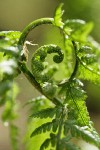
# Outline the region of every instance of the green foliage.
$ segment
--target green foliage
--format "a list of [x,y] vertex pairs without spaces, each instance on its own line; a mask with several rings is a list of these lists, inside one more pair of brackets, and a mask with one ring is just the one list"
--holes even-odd
[[[77,150],[82,149],[73,142],[74,138],[78,139],[80,138],[87,142],[92,143],[100,149],[100,137],[94,128],[90,120],[89,114],[85,103],[87,97],[86,93],[83,89],[83,84],[79,79],[90,81],[98,85],[100,84],[100,66],[99,62],[100,52],[100,48],[89,35],[93,25],[92,23],[86,23],[85,21],[76,19],[77,20],[68,20],[64,22],[62,20],[62,15],[63,13],[62,8],[63,4],[60,4],[55,11],[54,18],[42,18],[34,21],[25,28],[22,33],[16,31],[12,31],[0,32],[0,93],[0,106],[6,106],[2,115],[2,121],[10,127],[10,135],[12,146],[14,150],[18,150],[18,128],[14,125],[14,121],[17,117],[16,110],[16,103],[15,101],[17,93],[17,89],[14,82],[14,78],[18,76],[22,72],[33,86],[43,95],[26,103],[31,105],[30,109],[32,114],[29,118],[29,126],[31,123],[31,130],[27,133],[29,137],[28,138],[32,139],[36,136],[40,137],[46,134],[45,138],[39,141],[40,145],[37,147],[41,150],[47,149],[66,150]],[[28,60],[28,54],[26,38],[29,32],[36,27],[43,24],[51,24],[56,27],[59,28],[62,33],[65,47],[63,49],[56,45],[52,44],[42,46],[35,51],[32,57],[31,64],[31,72],[28,68],[26,64]],[[62,71],[60,65],[64,66],[64,79],[60,79],[56,78],[61,70]],[[43,121],[42,124],[33,125],[33,121],[39,120]],[[28,150],[33,150],[36,145],[32,145],[32,140]],[[53,57],[53,61],[48,61],[48,54]]]
[[18,138],[19,134],[18,127],[13,124],[10,124],[10,133],[11,143],[14,150],[18,150],[19,145],[18,144]]
[[63,3],[61,3],[56,9],[54,17],[54,21],[55,25],[59,27],[63,27],[62,16],[64,12],[63,10],[62,12]]
[[43,124],[39,127],[34,130],[31,135],[31,137],[42,133],[43,132],[50,131],[52,129],[54,131],[56,131],[57,130],[58,120],[52,120],[52,122],[48,122]]
[[[72,80],[70,84],[70,82],[64,85],[63,86],[61,90],[63,90],[64,91],[66,87],[66,93],[65,93],[66,95],[65,104],[67,101],[69,110],[68,117],[70,119],[76,119],[76,122],[80,125],[87,125],[89,122],[89,118],[90,120],[85,103],[86,97],[87,97],[85,91],[84,93],[84,89],[83,91],[80,86],[82,86],[81,82],[77,81],[78,80],[73,80],[73,82]],[[76,109],[76,112],[73,111]]]
[[2,115],[2,121],[3,121],[5,126],[9,126],[10,128],[10,135],[12,146],[14,150],[18,150],[18,144],[17,146],[18,138],[18,128],[14,125],[14,121],[18,115],[17,116],[16,109],[17,105],[15,101],[16,96],[18,92],[17,87],[13,80],[19,73],[18,67],[19,51],[17,47],[17,43],[20,36],[20,32],[14,31],[3,31],[1,32],[0,33],[0,51],[2,54],[2,56],[0,62],[0,106],[4,105],[5,107],[5,108]]
[[49,118],[47,117],[53,118],[53,116],[54,116],[56,111],[58,111],[54,108],[46,108],[48,109],[44,109],[35,113],[30,116],[36,118],[42,118],[40,119],[45,118]]
[[[71,40],[82,42],[86,41],[87,39],[88,34],[90,33],[93,27],[93,24],[91,23],[85,23],[85,21],[77,19],[73,20],[75,19],[71,20],[67,20],[64,25],[64,29],[66,33],[68,32],[69,34],[69,37],[73,39]],[[71,32],[69,32],[67,31],[69,31]]]
[[51,141],[51,139],[46,139],[43,143],[40,148],[40,150],[44,150],[44,149],[48,148],[49,145]]
[[89,126],[80,127],[76,125],[77,126],[73,126],[71,130],[71,134],[74,136],[79,138],[80,137],[87,142],[89,141],[91,143],[97,146],[98,147],[100,147],[100,138],[96,132],[97,131],[94,131],[93,127],[91,131],[91,128],[87,127]]

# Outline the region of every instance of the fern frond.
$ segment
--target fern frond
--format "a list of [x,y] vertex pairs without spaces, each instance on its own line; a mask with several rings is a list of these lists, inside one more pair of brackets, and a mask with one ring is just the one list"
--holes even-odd
[[47,117],[52,118],[53,118],[55,114],[56,108],[46,108],[48,109],[44,109],[35,113],[30,116],[30,117],[37,118],[42,118],[40,119],[45,118],[49,118]]
[[65,87],[66,92],[66,96],[65,103],[68,103],[68,119],[71,120],[76,120],[77,122],[80,126],[83,125],[88,125],[90,120],[89,116],[85,102],[86,98],[87,97],[85,92],[83,92],[85,91],[81,89],[80,85],[77,84],[82,84],[77,82],[80,82],[75,79],[69,83],[66,83],[66,89]]
[[80,60],[78,61],[80,62],[78,72],[79,72],[78,77],[81,79],[90,81],[97,84],[100,84],[100,73],[97,68],[97,66],[92,66],[94,67],[90,66],[86,66],[88,65]]
[[48,146],[49,148],[50,143],[52,147],[55,147],[56,143],[56,135],[52,133],[50,134],[50,138],[45,139],[45,140],[42,144],[40,148],[40,150],[43,150],[47,148]]
[[81,46],[78,51],[77,59],[79,63],[78,67],[78,71],[77,74],[80,79],[88,80],[94,83],[100,84],[100,75],[99,60],[100,53],[99,49],[94,46],[90,45],[90,46],[83,45],[85,46]]
[[90,23],[86,23],[85,21],[77,19],[69,19],[71,20],[67,20],[64,25],[64,29],[66,33],[66,30],[70,30],[70,36],[72,39],[73,40],[81,42],[86,42],[88,35],[91,31],[93,27],[93,23],[89,22]]
[[97,132],[95,131],[92,130],[94,129],[90,130],[92,129],[87,126],[79,127],[81,126],[74,125],[73,127],[72,125],[71,132],[72,136],[79,138],[81,138],[87,142],[91,143],[92,144],[93,144],[99,148],[100,148],[100,138]]
[[50,133],[51,144],[53,148],[55,146],[57,141],[56,142],[57,139],[56,134],[52,133]]
[[45,150],[48,146],[49,148],[49,146],[51,142],[51,138],[50,140],[49,138],[45,140],[40,147],[40,150]]
[[[77,124],[82,125],[88,125],[90,120],[90,119],[87,109],[85,102],[80,100],[79,101],[75,101],[75,100],[73,97],[72,101],[69,102],[69,108],[68,119],[75,120],[76,120]],[[76,111],[73,110],[77,109],[76,110]]]
[[35,136],[36,135],[41,134],[43,132],[50,131],[52,127],[52,122],[49,122],[45,123],[38,127],[32,132],[31,137]]
[[37,118],[42,118],[40,119],[45,118],[49,118],[47,117],[52,118],[53,118],[55,114],[57,118],[61,115],[61,108],[59,107],[55,107],[53,108],[49,108],[43,109],[37,112],[32,114],[30,117]]
[[32,133],[30,137],[32,137],[39,134],[44,133],[47,131],[50,131],[52,129],[54,131],[56,131],[58,126],[59,121],[58,123],[58,121],[54,119],[52,122],[48,122],[43,124],[35,129]]

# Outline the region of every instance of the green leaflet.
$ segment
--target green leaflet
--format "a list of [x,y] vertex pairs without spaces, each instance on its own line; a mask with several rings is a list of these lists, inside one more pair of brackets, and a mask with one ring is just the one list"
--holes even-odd
[[71,133],[71,138],[74,137],[78,138],[82,138],[83,140],[92,144],[93,144],[99,148],[100,148],[100,137],[93,127],[92,123],[90,121],[88,125],[89,126],[80,126],[76,125],[76,124],[75,120],[71,121],[72,120],[66,120],[64,127],[64,134],[69,133]]
[[99,148],[100,148],[100,138],[96,131],[92,128],[90,128],[87,126],[80,127],[76,125],[75,125],[73,126],[72,126],[71,130],[71,134],[76,137],[80,138],[80,137],[87,142],[88,142],[95,145]]
[[[84,101],[75,101],[73,98],[73,100],[69,102],[69,110],[68,119],[71,120],[76,120],[76,123],[81,126],[84,125],[88,125],[88,123],[90,119],[87,109],[86,105]],[[76,111],[73,110],[77,109],[76,110]]]
[[41,134],[43,131],[45,134],[46,131],[50,131],[51,129],[55,132],[57,129],[59,121],[53,120],[52,122],[48,122],[43,124],[37,128],[32,132],[31,137],[35,136],[36,135]]
[[68,119],[71,120],[76,120],[76,122],[80,125],[86,125],[86,124],[88,125],[90,119],[89,116],[85,102],[85,101],[87,97],[85,92],[82,88],[83,85],[82,84],[79,80],[75,79],[74,79],[69,82],[65,82],[62,86],[60,93],[62,93],[63,97],[65,94],[65,98],[64,103],[66,104],[67,102],[68,107],[67,105],[68,109]]
[[45,140],[42,144],[40,148],[40,150],[46,150],[44,149],[48,148],[49,144],[50,146],[51,141],[52,140],[48,138],[48,139]]
[[75,20],[73,19],[71,20],[67,20],[64,25],[64,30],[66,33],[67,34],[70,36],[68,37],[75,41],[82,42],[86,42],[88,35],[91,31],[93,27],[93,23],[85,23],[85,21],[76,19]]
[[[76,120],[76,122],[80,125],[84,125],[88,124],[90,119],[89,116],[85,102],[86,98],[86,96],[82,89],[77,88],[79,89],[76,88],[78,87],[72,87],[69,91],[68,89],[69,95],[68,108],[69,110],[68,117],[70,121],[70,119],[72,120]],[[67,99],[68,97],[66,97],[66,101]],[[77,91],[77,95],[76,93]],[[67,92],[66,94],[68,94]],[[77,111],[74,111],[75,110]]]
[[54,21],[55,25],[62,28],[63,27],[62,16],[64,12],[62,9],[63,5],[63,3],[61,3],[56,9],[54,16]]
[[36,118],[42,118],[40,119],[45,118],[49,118],[47,117],[53,118],[53,115],[54,117],[56,110],[57,112],[56,108],[46,108],[48,109],[44,109],[35,113],[30,116]]
[[[37,118],[39,119],[35,118],[37,119],[34,118],[33,120],[33,117],[29,117],[28,120],[28,128],[25,135],[25,148],[28,150],[32,150],[33,148],[35,149],[39,149],[41,145],[41,144],[44,140],[44,139],[48,138],[49,134],[49,132],[47,132],[44,134],[40,134],[31,138],[30,137],[31,134],[35,128],[39,126],[45,122],[49,122],[52,120],[49,118],[43,119],[43,118],[41,119]],[[50,104],[47,98],[43,96],[39,96],[35,98],[32,98],[34,99],[28,101],[25,105],[25,107],[28,106],[30,107],[29,111],[29,115],[32,114],[36,114],[38,109],[39,112],[43,110],[41,109],[45,110],[48,107],[50,107]],[[52,103],[51,106],[52,108]]]
[[81,79],[88,80],[94,83],[99,84],[100,84],[100,73],[98,72],[94,72],[96,71],[86,65],[85,63],[81,63],[80,61],[79,68],[78,72],[79,71],[78,77]]
[[13,45],[17,45],[17,43],[20,37],[21,33],[22,32],[16,31],[1,31],[0,34],[0,48],[2,46],[3,47],[7,47],[9,44],[9,46]]
[[55,148],[56,140],[56,136],[52,133],[51,135],[50,133],[50,138],[48,138],[44,141],[40,147],[40,150],[43,150],[49,147],[51,143],[51,145],[54,149]]
[[100,84],[100,72],[98,60],[99,58],[98,59],[99,52],[98,55],[96,54],[98,50],[99,49],[95,49],[95,47],[91,48],[93,47],[84,46],[80,48],[78,52],[78,62],[79,62],[77,75],[78,75],[79,78],[86,80],[88,80],[94,83],[99,84]]

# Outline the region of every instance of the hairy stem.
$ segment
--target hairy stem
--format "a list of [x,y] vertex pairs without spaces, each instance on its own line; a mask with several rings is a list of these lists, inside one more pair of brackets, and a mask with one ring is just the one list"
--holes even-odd
[[72,41],[74,49],[75,57],[75,63],[74,68],[69,80],[72,80],[75,76],[77,72],[78,67],[78,63],[76,51],[77,50],[76,43],[73,41]]
[[54,19],[52,18],[43,18],[36,20],[30,23],[23,31],[21,35],[19,40],[18,45],[23,47],[25,41],[27,36],[28,36],[29,32],[35,28],[36,27],[43,24],[54,24]]

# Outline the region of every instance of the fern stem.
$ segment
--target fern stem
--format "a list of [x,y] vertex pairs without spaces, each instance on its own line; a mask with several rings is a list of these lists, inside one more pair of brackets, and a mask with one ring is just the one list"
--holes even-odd
[[27,26],[26,26],[21,35],[18,43],[19,46],[23,46],[27,36],[28,36],[29,32],[35,28],[36,27],[43,24],[53,24],[54,20],[53,18],[40,18],[42,19],[38,19],[32,22]]
[[69,80],[72,80],[75,76],[77,72],[79,62],[78,61],[76,52],[77,48],[76,43],[73,41],[72,41],[74,49],[75,57],[75,63],[74,68]]

